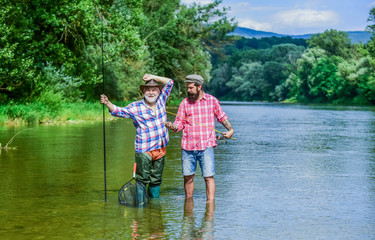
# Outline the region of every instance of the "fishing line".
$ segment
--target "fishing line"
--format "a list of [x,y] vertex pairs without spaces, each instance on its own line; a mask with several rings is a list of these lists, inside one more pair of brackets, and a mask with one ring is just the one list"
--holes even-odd
[[[223,132],[219,131],[214,128],[210,127],[200,123],[187,118],[179,115],[175,113],[167,111],[166,112],[166,113],[174,115],[180,117],[184,119],[192,122],[201,126],[206,127],[217,132],[221,134],[223,134]],[[231,139],[236,140],[238,139],[231,137]]]
[[[107,192],[106,173],[106,150],[105,123],[105,104],[103,104],[103,142],[104,162],[104,186],[105,198],[105,202],[107,202]],[[104,72],[104,58],[103,54],[104,50],[103,43],[103,38],[104,40],[103,34],[104,30],[103,25],[103,4],[102,0],[100,1],[101,7],[101,50],[102,54],[101,58],[102,72],[102,90],[103,94],[105,93],[105,89]]]

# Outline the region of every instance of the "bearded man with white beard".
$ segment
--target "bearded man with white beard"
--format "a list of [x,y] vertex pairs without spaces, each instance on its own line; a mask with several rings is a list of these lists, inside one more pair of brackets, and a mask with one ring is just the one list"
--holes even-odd
[[[127,107],[119,107],[111,103],[105,95],[101,95],[101,103],[107,107],[112,116],[132,119],[133,123],[136,128],[135,151],[135,160],[137,164],[136,175],[136,180],[141,183],[146,187],[148,186],[148,192],[150,197],[155,198],[159,198],[160,192],[160,188],[165,159],[166,149],[169,139],[168,131],[164,124],[167,120],[166,107],[166,102],[170,94],[173,87],[174,81],[168,78],[149,74],[145,74],[143,78],[145,84],[140,86],[140,89],[144,95],[144,99],[130,103]],[[160,85],[157,83],[161,83],[165,86]]]

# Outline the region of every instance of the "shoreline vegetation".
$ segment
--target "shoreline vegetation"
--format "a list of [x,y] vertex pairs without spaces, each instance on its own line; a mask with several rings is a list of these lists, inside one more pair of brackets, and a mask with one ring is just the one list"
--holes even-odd
[[237,26],[237,21],[227,16],[229,9],[221,6],[222,0],[216,0],[208,4],[183,4],[179,1],[106,1],[100,5],[95,1],[49,1],[9,1],[4,5],[0,19],[0,28],[4,34],[0,39],[0,125],[54,124],[75,123],[86,120],[99,120],[103,118],[103,109],[98,100],[99,95],[105,92],[112,101],[120,106],[128,105],[124,102],[140,98],[139,85],[143,83],[142,77],[146,73],[173,78],[175,84],[167,105],[172,106],[186,95],[184,78],[193,73],[201,75],[205,79],[204,90],[220,100],[231,101],[310,104],[328,104],[350,106],[375,105],[375,7],[370,10],[366,29],[374,35],[367,43],[352,43],[347,32],[330,29],[313,35],[308,39],[296,39],[289,37],[247,38],[231,35]]
[[[16,104],[14,103],[6,105],[0,105],[0,126],[10,126],[41,125],[63,125],[84,123],[103,120],[103,108],[99,101],[97,102],[85,102],[68,103],[62,103],[56,106],[51,106],[38,102],[22,104]],[[167,108],[177,108],[182,100],[181,98],[168,101]],[[374,105],[352,104],[332,104],[338,106],[372,106]],[[119,106],[125,106],[134,101],[121,101],[113,103]],[[106,120],[113,121],[117,119],[109,114],[105,108],[106,113],[105,116]],[[277,103],[294,104],[310,104],[308,103],[301,103],[293,101],[285,101]],[[222,101],[231,101],[226,99],[222,99]]]
[[[68,103],[61,103],[53,106],[38,102],[21,104],[12,103],[7,105],[0,105],[0,125],[4,126],[13,126],[36,125],[34,124],[43,125],[59,125],[74,124],[92,121],[99,121],[103,120],[103,108],[101,102],[85,102]],[[167,107],[178,107],[182,99],[168,101]],[[125,106],[134,101],[123,101],[115,102],[113,103],[118,106]],[[105,109],[106,113],[105,116],[106,120],[115,120],[117,117],[113,117],[109,114],[107,109]]]

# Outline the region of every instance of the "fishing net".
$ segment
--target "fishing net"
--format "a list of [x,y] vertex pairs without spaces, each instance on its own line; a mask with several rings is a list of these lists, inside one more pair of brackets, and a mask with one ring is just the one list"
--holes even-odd
[[137,181],[136,181],[135,177],[136,167],[136,163],[134,163],[133,172],[133,179],[132,179],[124,184],[119,191],[118,198],[120,204],[130,206],[146,206],[149,202],[149,197],[145,186],[141,183]]
[[147,193],[146,188],[145,186],[134,179],[133,179],[123,185],[119,192],[118,199],[120,204],[130,206],[146,206],[149,202],[149,197]]

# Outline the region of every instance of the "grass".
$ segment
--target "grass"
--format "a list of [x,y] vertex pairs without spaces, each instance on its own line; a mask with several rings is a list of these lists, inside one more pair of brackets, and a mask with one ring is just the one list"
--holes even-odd
[[[90,102],[62,103],[57,107],[52,108],[47,105],[41,103],[37,103],[18,104],[0,105],[0,124],[12,125],[39,124],[53,124],[69,122],[74,122],[92,120],[101,120],[103,116],[102,110],[102,106],[99,102],[95,103]],[[106,117],[110,117],[109,113]]]
[[[101,121],[103,118],[103,108],[99,101],[97,102],[82,102],[68,103],[63,103],[51,105],[37,102],[22,104],[14,103],[6,105],[0,105],[0,125],[17,125],[40,124],[50,124],[71,123],[75,123],[85,121]],[[178,100],[168,101],[168,106],[178,106],[181,101],[179,98]],[[131,101],[113,102],[118,106],[127,106]],[[108,114],[107,108],[105,108],[105,115],[106,119],[112,119],[115,118]]]

